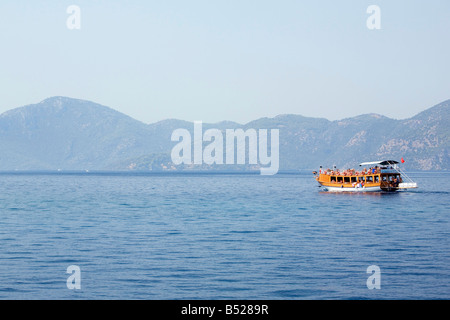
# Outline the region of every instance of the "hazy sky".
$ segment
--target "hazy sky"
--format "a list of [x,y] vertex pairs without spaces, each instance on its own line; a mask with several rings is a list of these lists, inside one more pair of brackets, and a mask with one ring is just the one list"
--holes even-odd
[[[39,102],[51,96],[65,96],[93,101],[111,107],[146,123],[172,118],[210,122],[229,120],[244,123],[254,119],[288,113],[327,118],[333,120],[366,113],[378,113],[395,118],[407,118],[450,97],[450,0],[371,1],[357,0],[338,1],[190,0],[177,1],[53,0],[0,0],[0,113],[19,106]],[[366,12],[369,5],[378,5],[381,10],[381,30],[369,30],[365,22],[371,15]],[[70,5],[76,5],[81,9],[80,30],[70,30],[65,23],[70,15],[66,11]]]

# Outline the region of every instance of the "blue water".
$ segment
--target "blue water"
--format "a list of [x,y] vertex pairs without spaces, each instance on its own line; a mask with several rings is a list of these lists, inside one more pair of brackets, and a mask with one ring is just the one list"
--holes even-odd
[[[134,174],[89,173],[79,174],[5,174],[0,174],[0,299],[346,299],[450,299],[450,253],[449,174],[435,173],[420,173],[410,174],[421,186],[417,191],[388,194],[335,194],[321,192],[310,174],[280,174],[273,176],[227,174]],[[75,264],[81,269],[81,290],[68,290],[66,268]],[[366,283],[369,276],[366,271],[370,265],[378,265],[381,271],[381,289],[368,290]]]

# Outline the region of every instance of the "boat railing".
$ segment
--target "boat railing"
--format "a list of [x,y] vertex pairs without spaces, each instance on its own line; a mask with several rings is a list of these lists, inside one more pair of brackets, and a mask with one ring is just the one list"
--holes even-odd
[[399,173],[397,170],[393,169],[381,169],[381,173],[391,173],[396,174],[394,173]]

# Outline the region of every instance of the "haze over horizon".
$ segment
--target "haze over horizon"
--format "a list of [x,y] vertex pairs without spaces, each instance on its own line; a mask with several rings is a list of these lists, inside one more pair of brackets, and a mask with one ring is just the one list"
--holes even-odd
[[[283,114],[292,114],[337,120],[373,112],[394,119],[406,119],[450,97],[450,65],[448,61],[450,26],[450,2],[445,0],[419,1],[338,1],[302,2],[289,0],[277,1],[173,1],[169,2],[104,0],[50,1],[19,1],[5,0],[0,3],[0,40],[2,44],[0,55],[0,113],[54,96],[67,96],[102,104],[148,124],[167,119],[200,120],[211,123],[225,120],[246,123],[255,119]],[[380,7],[381,30],[371,30],[366,26],[368,7],[374,4]],[[70,4],[80,7],[81,25],[80,30],[69,30],[66,24]]]
[[[372,115],[384,117],[389,118],[395,120],[406,120],[411,118],[431,108],[445,103],[450,101],[450,98],[433,105],[426,107],[418,112],[409,117],[405,118],[392,118],[382,114],[373,112],[367,113],[356,114],[351,116],[339,119],[330,119],[323,117],[306,116],[302,114],[288,113],[280,114],[268,117],[269,116],[263,116],[258,118],[252,119],[246,122],[240,122],[228,119],[223,119],[213,122],[208,122],[211,124],[223,122],[234,122],[240,125],[244,125],[250,122],[261,119],[266,118],[272,119],[279,116],[291,115],[298,116],[302,116],[308,118],[325,119],[329,121],[338,121],[356,117],[364,115]],[[136,118],[122,111],[111,106],[104,105],[95,101],[80,99],[72,97],[58,96],[52,96],[54,97],[49,97],[41,101],[20,106],[1,112],[0,111],[0,116],[16,109],[37,105],[53,100],[59,99],[78,100],[99,105],[113,110],[114,111],[121,113],[134,119],[145,124],[154,124],[161,121],[170,120],[178,120],[191,122],[198,121],[202,121],[206,123],[207,121],[203,121],[202,119],[198,119],[193,121],[185,119],[176,118],[172,118],[162,119],[152,122],[146,122],[141,119]]]

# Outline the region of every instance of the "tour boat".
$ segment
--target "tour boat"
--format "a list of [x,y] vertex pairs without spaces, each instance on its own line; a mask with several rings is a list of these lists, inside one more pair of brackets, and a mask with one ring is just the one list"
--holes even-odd
[[323,188],[326,191],[343,192],[341,191],[354,192],[379,192],[383,191],[390,192],[409,189],[413,189],[418,187],[417,183],[411,180],[399,167],[399,162],[392,160],[384,160],[382,161],[365,162],[358,165],[362,168],[358,171],[354,169],[338,170],[334,165],[333,169],[325,169],[320,168],[319,172],[315,171],[313,173],[317,181]]

